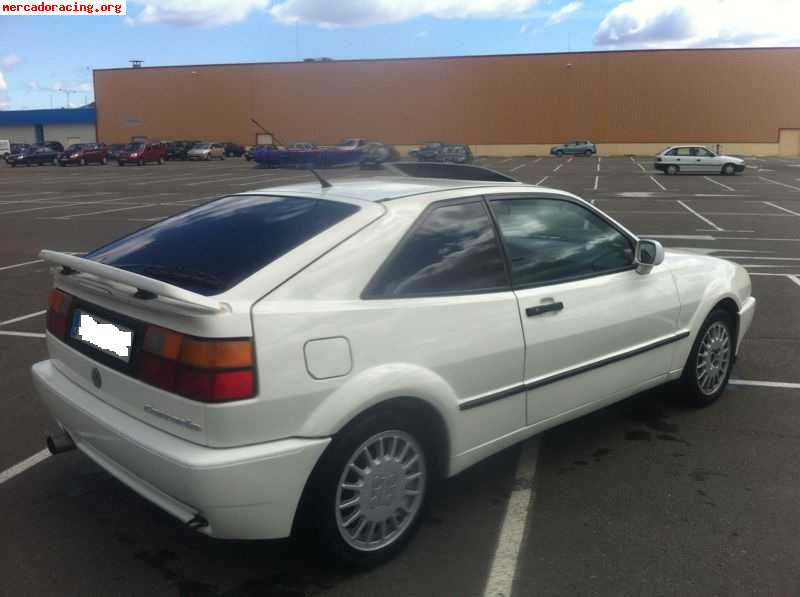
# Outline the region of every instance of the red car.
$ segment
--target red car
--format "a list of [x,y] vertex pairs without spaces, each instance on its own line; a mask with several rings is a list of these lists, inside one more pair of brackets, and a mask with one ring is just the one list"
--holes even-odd
[[68,164],[77,164],[83,166],[92,163],[106,164],[108,159],[108,153],[105,144],[87,143],[69,145],[64,151],[59,154],[58,160],[59,166],[65,166]]
[[127,145],[119,154],[117,159],[120,166],[124,166],[127,163],[135,163],[138,165],[143,165],[148,162],[155,162],[162,164],[165,162],[167,153],[165,144],[156,142],[135,142]]

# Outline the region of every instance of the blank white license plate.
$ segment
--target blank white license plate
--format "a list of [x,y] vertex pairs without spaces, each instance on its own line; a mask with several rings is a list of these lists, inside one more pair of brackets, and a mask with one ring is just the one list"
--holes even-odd
[[119,359],[126,363],[130,362],[133,334],[132,330],[106,320],[98,316],[76,308],[74,313],[70,330],[70,337],[87,344],[111,356]]

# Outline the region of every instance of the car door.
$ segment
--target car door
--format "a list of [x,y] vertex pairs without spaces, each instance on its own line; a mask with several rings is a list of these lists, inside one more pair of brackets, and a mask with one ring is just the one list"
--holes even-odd
[[589,206],[562,196],[525,195],[490,198],[490,205],[499,229],[510,265],[513,287],[518,300],[526,347],[524,382],[526,388],[527,424],[534,424],[598,402],[610,400],[664,377],[669,370],[680,305],[674,282],[667,268],[655,268],[647,275],[638,274],[634,265],[635,240],[617,225]]
[[697,167],[697,171],[708,172],[719,172],[721,168],[715,155],[702,146],[695,148],[695,155]]
[[525,425],[525,392],[521,385],[524,367],[524,345],[516,297],[511,289],[504,255],[483,197],[470,197],[434,203],[428,207],[375,275],[361,297],[376,306],[375,316],[393,331],[386,339],[386,352],[403,363],[419,363],[434,373],[451,389],[460,410],[458,436],[453,438],[457,453],[500,438]]

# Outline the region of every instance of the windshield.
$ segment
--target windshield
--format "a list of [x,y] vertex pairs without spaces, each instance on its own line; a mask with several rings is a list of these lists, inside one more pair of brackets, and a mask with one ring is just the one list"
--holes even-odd
[[144,149],[144,144],[134,143],[130,143],[125,146],[125,150],[130,151],[138,151]]
[[68,146],[65,151],[77,151],[83,148],[84,147],[80,144],[75,144]]
[[212,146],[208,143],[198,143],[193,146],[192,149],[208,149]]
[[309,239],[356,212],[359,207],[334,201],[275,196],[249,195],[227,197],[176,216],[91,252],[85,257],[110,265],[147,275],[205,295],[217,294],[230,288]]

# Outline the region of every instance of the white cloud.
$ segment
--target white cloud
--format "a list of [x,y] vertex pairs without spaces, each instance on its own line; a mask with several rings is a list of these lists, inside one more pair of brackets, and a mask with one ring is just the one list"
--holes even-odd
[[148,0],[133,0],[138,4],[143,5],[143,9],[138,14],[126,17],[126,22],[132,26],[158,24],[167,24],[191,27],[216,27],[234,24],[245,21],[253,12],[266,10],[270,4],[270,0],[160,0],[156,1]]
[[341,0],[334,2],[327,0],[287,0],[272,7],[270,12],[277,21],[286,24],[292,24],[296,22],[314,24],[326,27],[349,26],[361,26],[398,23],[425,16],[443,19],[516,17],[526,14],[539,0]]
[[800,3],[795,0],[761,0],[757,2],[750,0],[675,0],[668,2],[657,0],[628,0],[618,5],[606,15],[594,35],[594,43],[599,46],[656,48],[756,46],[770,46],[793,45],[800,43]]
[[4,75],[2,71],[0,71],[0,92],[4,92],[6,91],[8,87],[4,77]]
[[14,67],[23,62],[23,59],[18,55],[13,53],[11,54],[5,55],[0,58],[0,68],[6,71],[10,70]]
[[525,23],[527,24],[523,24],[520,28],[518,33],[523,34],[527,32],[529,27],[529,24]]
[[561,7],[550,15],[547,21],[547,25],[554,25],[558,24],[582,8],[584,2],[578,1],[573,1]]

